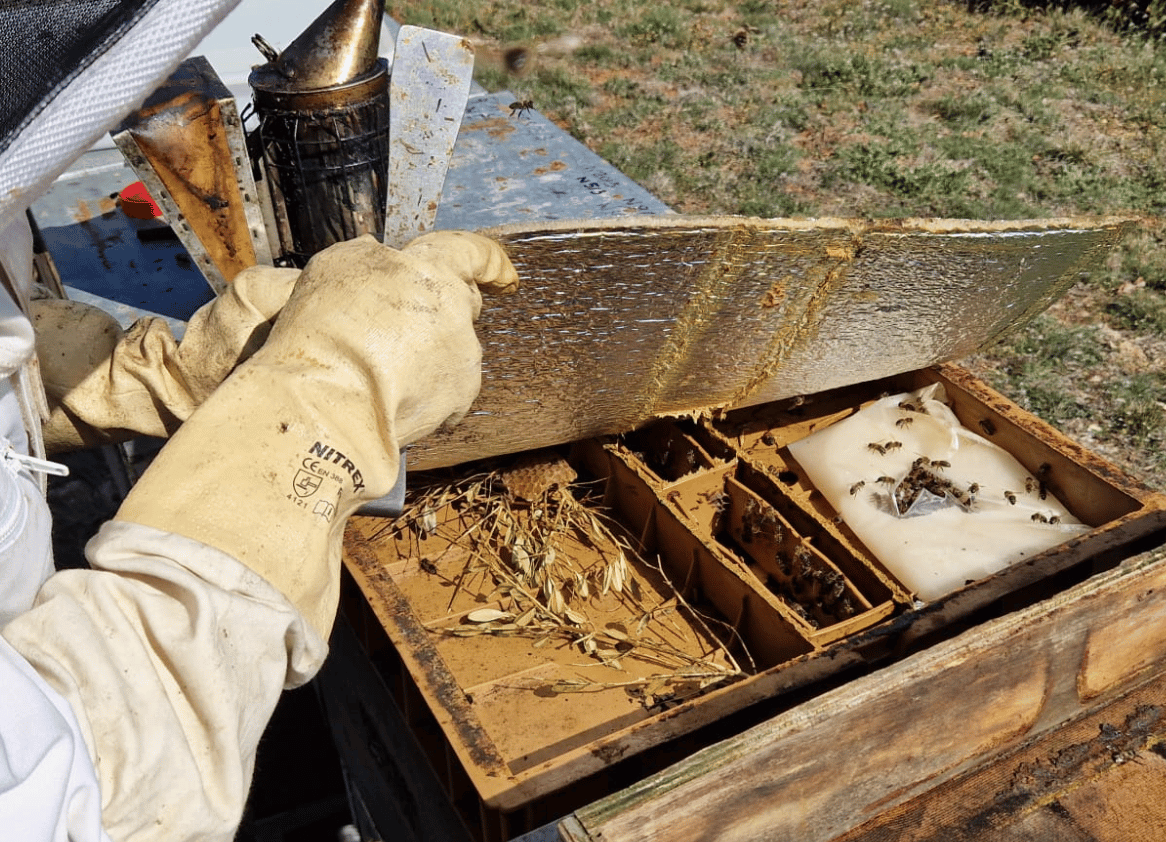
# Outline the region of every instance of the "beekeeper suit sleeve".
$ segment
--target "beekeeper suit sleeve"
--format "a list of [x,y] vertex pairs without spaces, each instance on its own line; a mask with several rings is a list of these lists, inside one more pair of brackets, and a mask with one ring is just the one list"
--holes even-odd
[[164,319],[144,317],[124,331],[110,314],[84,303],[45,297],[31,302],[30,315],[35,330],[41,374],[50,410],[43,432],[46,449],[51,453],[122,441],[141,435],[168,437],[242,361],[262,345],[275,318],[285,302],[299,274],[298,270],[253,266],[239,273],[225,291],[193,314],[179,342]]
[[[93,766],[72,707],[0,636],[0,827],[6,839],[108,842],[101,825],[100,796]],[[48,508],[37,483],[26,468],[29,446],[24,419],[40,424],[30,397],[28,370],[33,352],[33,332],[18,302],[24,302],[31,287],[32,239],[24,220],[0,228],[0,396],[0,627],[30,608],[41,585],[53,572]]]
[[476,235],[437,232],[395,252],[368,236],[329,248],[309,261],[264,345],[191,414],[129,494],[115,518],[86,547],[92,569],[57,572],[41,589],[35,607],[8,623],[2,635],[74,712],[97,773],[104,827],[113,840],[230,840],[242,813],[258,741],[282,689],[304,683],[320,667],[337,605],[340,547],[345,521],[359,506],[386,493],[396,479],[400,448],[465,413],[479,388],[481,358],[472,324],[480,308],[479,287],[514,288],[518,278],[499,246]]

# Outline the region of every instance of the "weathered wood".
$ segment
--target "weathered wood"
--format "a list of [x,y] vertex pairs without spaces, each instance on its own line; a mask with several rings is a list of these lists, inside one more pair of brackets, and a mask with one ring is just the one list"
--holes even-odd
[[834,842],[1009,842],[1126,842],[1161,839],[1166,825],[1166,801],[1162,797],[1162,783],[1166,773],[1166,758],[1162,757],[1160,742],[1166,723],[1166,675],[1146,681],[1091,714],[1060,727],[977,770],[939,786],[921,796],[877,816]]
[[623,791],[576,812],[570,838],[609,842],[773,839],[828,840],[938,784],[1111,699],[1128,686],[1166,667],[1166,633],[1140,633],[1134,647],[1119,644],[1135,611],[1141,625],[1161,629],[1166,623],[1166,548],[1158,548],[1032,607],[981,625],[963,635],[822,696],[690,758]]
[[172,76],[112,133],[115,142],[160,207],[166,219],[217,293],[241,270],[257,263],[271,264],[271,254],[246,153],[241,121],[230,93],[203,56],[185,60]]
[[[737,635],[749,654],[748,675],[657,715],[625,716],[626,699],[604,701],[615,714],[604,723],[572,714],[573,704],[600,704],[599,694],[555,700],[497,692],[537,677],[547,686],[566,659],[573,677],[580,655],[532,651],[518,642],[477,636],[452,665],[453,646],[432,636],[432,620],[478,608],[469,591],[449,598],[450,571],[462,569],[466,547],[447,554],[433,532],[422,545],[409,539],[398,545],[382,521],[355,520],[346,537],[345,562],[375,616],[440,725],[486,808],[504,811],[526,809],[606,773],[615,761],[648,755],[658,747],[712,739],[700,731],[762,702],[770,713],[794,704],[793,692],[808,693],[847,670],[867,670],[935,640],[951,638],[965,625],[999,615],[1002,606],[1032,606],[1099,569],[1111,567],[1166,530],[1166,498],[1148,490],[951,364],[792,400],[745,408],[680,426],[668,419],[619,439],[588,439],[572,446],[573,464],[583,476],[604,481],[603,505],[620,518],[646,558],[658,559],[673,588]],[[835,515],[790,457],[786,444],[841,419],[878,395],[909,391],[934,383],[942,384],[962,423],[1003,444],[1070,501],[1073,513],[1094,529],[924,604],[841,531]],[[857,613],[847,617],[793,584],[793,569],[782,564],[807,544],[811,567],[848,591]],[[1080,695],[1086,704],[1110,692],[1138,665],[1104,659],[1102,646],[1082,674]],[[1124,634],[1140,640],[1143,665],[1152,665],[1166,648],[1166,633],[1128,622],[1115,624],[1106,637],[1113,645]],[[1031,714],[1001,685],[987,684],[997,706],[1019,716]],[[991,752],[1017,735],[991,732],[974,741],[967,756]]]
[[410,448],[411,467],[435,467],[629,430],[653,417],[734,405],[749,405],[871,380],[966,356],[1036,315],[1085,273],[1097,268],[1133,222],[1121,219],[1070,219],[1005,223],[925,220],[874,223],[852,220],[770,220],[657,216],[486,231],[505,245],[525,285],[516,295],[487,299],[477,328],[484,347],[483,392],[463,422]]

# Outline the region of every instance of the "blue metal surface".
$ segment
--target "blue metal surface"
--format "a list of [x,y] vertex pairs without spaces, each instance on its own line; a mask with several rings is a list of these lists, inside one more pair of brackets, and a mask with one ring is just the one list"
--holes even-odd
[[158,225],[130,219],[116,205],[115,196],[137,178],[116,149],[88,152],[33,205],[33,213],[42,230],[44,241],[72,298],[91,302],[113,314],[124,327],[146,312],[183,321],[214,294],[185,249],[173,237],[158,237]]
[[445,184],[437,220],[438,228],[476,229],[509,223],[533,223],[544,220],[609,218],[628,214],[667,213],[671,210],[644,189],[535,110],[514,114],[509,107],[517,98],[509,91],[471,96]]
[[[667,206],[534,110],[512,115],[509,105],[516,98],[509,92],[489,94],[477,87],[471,95],[445,184],[437,219],[437,228],[470,230],[504,224],[564,219],[596,219],[640,213],[669,213]],[[95,149],[83,155],[32,208],[65,285],[84,292],[126,325],[142,314],[157,314],[184,321],[213,294],[185,249],[175,240],[144,239],[138,234],[143,224],[127,218],[113,201],[118,192],[138,179],[116,149]]]

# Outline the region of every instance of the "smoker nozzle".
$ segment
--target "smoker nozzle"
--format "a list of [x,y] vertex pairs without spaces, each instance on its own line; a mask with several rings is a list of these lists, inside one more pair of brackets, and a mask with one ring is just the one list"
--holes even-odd
[[336,0],[277,57],[255,70],[252,81],[253,86],[290,93],[316,91],[348,86],[375,71],[377,65],[383,4],[382,0]]

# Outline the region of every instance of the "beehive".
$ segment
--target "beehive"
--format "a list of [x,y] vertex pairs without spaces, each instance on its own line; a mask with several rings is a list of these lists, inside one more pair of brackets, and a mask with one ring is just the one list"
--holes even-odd
[[[800,398],[757,406],[698,421],[658,421],[624,436],[584,440],[549,457],[553,465],[565,458],[578,478],[561,489],[561,480],[524,494],[537,498],[534,510],[501,483],[476,489],[511,500],[509,517],[562,517],[541,493],[569,493],[573,512],[585,509],[604,519],[606,536],[568,528],[554,547],[577,570],[604,570],[623,554],[640,589],[635,600],[566,596],[575,618],[548,625],[523,616],[547,595],[519,601],[469,551],[473,531],[499,533],[498,521],[480,517],[498,506],[458,504],[453,491],[415,513],[423,525],[355,518],[347,535],[345,563],[354,583],[350,609],[362,625],[365,643],[421,741],[445,790],[476,838],[499,839],[556,818],[746,725],[984,621],[1040,603],[1155,542],[1166,525],[1166,502],[954,366],[944,365]],[[925,602],[886,569],[809,480],[788,446],[885,395],[913,390],[940,382],[959,421],[1009,451],[1086,527],[1070,540]],[[634,645],[640,637],[657,639],[663,627],[690,660],[639,659]],[[443,479],[458,489],[487,467],[500,478],[515,462],[509,458],[490,465],[461,467]],[[591,583],[602,591],[602,572]]]

